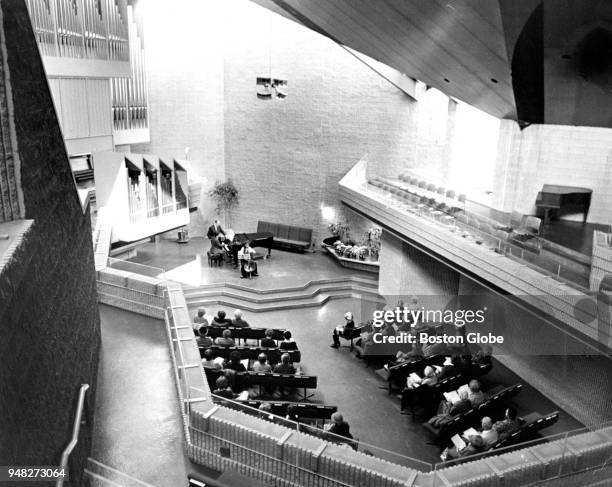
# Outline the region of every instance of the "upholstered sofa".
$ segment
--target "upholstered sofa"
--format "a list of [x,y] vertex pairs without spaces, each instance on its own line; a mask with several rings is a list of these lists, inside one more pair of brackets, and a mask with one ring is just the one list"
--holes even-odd
[[269,232],[273,234],[274,238],[273,246],[277,249],[286,250],[294,250],[304,252],[310,248],[312,240],[312,229],[262,221],[258,222],[257,232]]

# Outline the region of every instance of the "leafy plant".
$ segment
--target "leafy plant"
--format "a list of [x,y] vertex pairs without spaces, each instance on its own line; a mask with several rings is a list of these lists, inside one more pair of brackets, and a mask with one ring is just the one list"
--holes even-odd
[[231,226],[230,221],[230,214],[232,209],[239,204],[239,191],[230,178],[226,181],[216,181],[213,187],[210,191],[209,194],[216,204],[215,210],[218,215],[223,211],[228,226]]
[[347,222],[341,220],[331,224],[327,227],[333,235],[338,237],[342,242],[348,242],[350,233],[350,227]]

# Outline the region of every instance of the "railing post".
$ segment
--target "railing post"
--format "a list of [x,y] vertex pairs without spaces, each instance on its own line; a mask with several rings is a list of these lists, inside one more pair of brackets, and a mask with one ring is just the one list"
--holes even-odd
[[53,27],[54,32],[55,54],[57,57],[61,56],[59,42],[58,29],[57,10],[57,6],[56,4],[57,0],[50,0],[50,9]]

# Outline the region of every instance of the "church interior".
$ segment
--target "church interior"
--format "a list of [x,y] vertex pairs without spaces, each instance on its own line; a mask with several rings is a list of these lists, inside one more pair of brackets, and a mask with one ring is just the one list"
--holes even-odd
[[612,5],[607,0],[174,0],[3,0],[0,4],[0,465],[0,483],[36,481],[44,485],[103,487],[352,487],[605,486],[612,477]]

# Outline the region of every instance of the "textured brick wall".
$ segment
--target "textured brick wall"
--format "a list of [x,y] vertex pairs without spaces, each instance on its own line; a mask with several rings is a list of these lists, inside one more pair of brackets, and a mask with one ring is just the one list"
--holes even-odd
[[[338,181],[365,153],[373,167],[391,168],[404,159],[414,141],[414,102],[331,41],[248,2],[236,2],[237,10],[227,21],[228,42],[225,48],[225,148],[226,170],[235,180],[241,191],[242,202],[234,217],[233,227],[248,230],[254,229],[259,218],[283,223],[301,225],[313,228],[317,237],[327,235],[326,222],[321,220],[320,204],[339,208]],[[269,75],[270,65],[273,77],[288,78],[287,99],[267,101],[256,99],[255,77]]]
[[[337,181],[367,152],[373,168],[396,174],[414,143],[414,101],[385,81],[333,42],[245,0],[216,4],[188,0],[185,7],[190,13],[174,26],[175,7],[169,2],[153,0],[145,12],[145,28],[147,32],[147,66],[150,85],[151,143],[132,150],[183,157],[184,146],[190,146],[193,166],[212,183],[216,179],[231,176],[241,191],[241,205],[233,214],[232,228],[246,231],[255,230],[259,218],[314,228],[317,237],[327,235],[327,222],[321,222],[320,204],[339,208]],[[256,98],[255,77],[270,75],[270,65],[273,76],[289,79],[285,101],[263,101]],[[202,216],[198,218],[196,232],[201,229],[200,220],[213,218],[212,207],[204,198]]]
[[[0,446],[0,464],[42,465],[57,464],[70,436],[77,392],[82,383],[91,383],[89,417],[92,421],[99,347],[99,324],[90,219],[88,214],[83,215],[73,181],[44,73],[24,2],[15,0],[1,3],[2,20],[13,99],[16,136],[21,163],[21,178],[26,218],[36,221],[12,260],[4,269],[0,277]],[[85,425],[79,446],[74,456],[74,465],[82,467],[89,452],[89,427]]]

